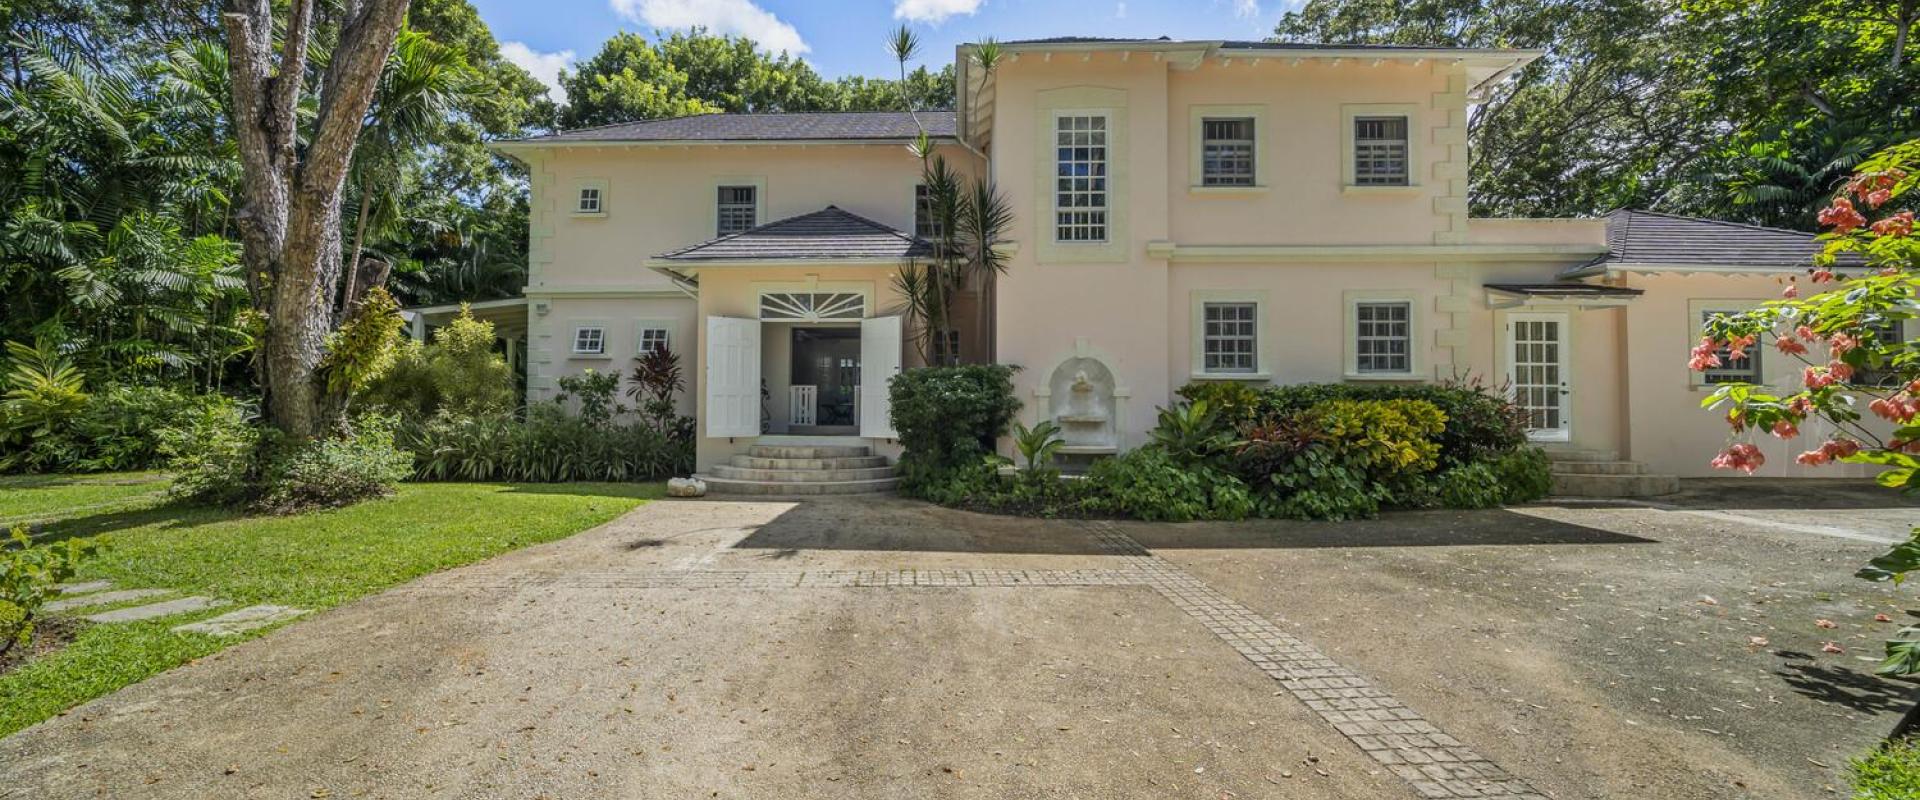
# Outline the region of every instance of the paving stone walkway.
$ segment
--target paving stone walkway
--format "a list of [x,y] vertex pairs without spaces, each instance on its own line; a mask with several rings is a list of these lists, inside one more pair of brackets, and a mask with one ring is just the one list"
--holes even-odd
[[[172,595],[173,591],[153,588],[113,590],[111,581],[97,580],[62,584],[55,588],[63,598],[44,604],[43,611],[53,613],[145,600]],[[254,605],[197,622],[172,627],[171,631],[223,636],[239,634],[304,615],[308,610],[276,605]],[[186,596],[88,614],[81,618],[93,623],[106,624],[142,621],[208,610],[230,605],[226,600],[201,596]]]

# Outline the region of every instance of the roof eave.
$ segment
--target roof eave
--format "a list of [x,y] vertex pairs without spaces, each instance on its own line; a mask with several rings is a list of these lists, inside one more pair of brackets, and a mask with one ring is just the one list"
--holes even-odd
[[798,266],[802,267],[823,266],[897,266],[919,256],[881,257],[767,258],[727,259],[680,259],[655,256],[645,260],[642,265],[650,269],[670,269],[692,275],[705,268],[732,268],[753,267],[770,268]]
[[[919,141],[917,137],[774,139],[685,139],[663,140],[611,139],[602,140],[574,139],[549,140],[545,139],[528,139],[496,141],[487,144],[489,150],[512,156],[516,151],[542,149],[594,147],[646,148],[657,147],[795,146],[907,146]],[[929,136],[934,142],[959,144],[958,136],[935,134]]]
[[1759,264],[1705,264],[1670,262],[1643,262],[1607,261],[1588,265],[1560,273],[1559,278],[1573,278],[1624,273],[1662,273],[1773,274],[1802,271],[1812,268],[1811,264],[1788,265],[1784,264],[1763,265]]

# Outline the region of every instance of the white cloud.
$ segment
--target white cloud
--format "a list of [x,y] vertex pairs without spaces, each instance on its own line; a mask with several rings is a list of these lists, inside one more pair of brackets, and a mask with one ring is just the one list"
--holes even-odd
[[1243,18],[1253,18],[1259,16],[1260,10],[1257,0],[1234,0],[1234,12],[1236,16]]
[[761,48],[774,53],[784,52],[795,56],[806,53],[810,49],[795,28],[749,0],[610,0],[611,7],[620,15],[630,20],[658,28],[671,29],[704,28],[712,33],[743,36],[756,42]]
[[985,0],[896,0],[893,15],[895,19],[903,19],[911,21],[936,24],[954,16],[969,16],[976,13]]
[[510,62],[524,69],[548,88],[548,96],[558,99],[558,75],[561,70],[571,66],[576,59],[574,50],[564,50],[552,53],[541,53],[520,42],[508,41],[500,45],[500,54]]

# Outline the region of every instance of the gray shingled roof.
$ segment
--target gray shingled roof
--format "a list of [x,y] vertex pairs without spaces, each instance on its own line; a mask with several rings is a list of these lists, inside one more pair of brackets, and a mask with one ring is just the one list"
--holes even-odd
[[1312,51],[1316,50],[1349,51],[1355,50],[1408,51],[1456,50],[1470,51],[1485,50],[1492,48],[1464,48],[1442,45],[1427,46],[1419,45],[1357,43],[1353,44],[1309,42],[1289,42],[1262,40],[1178,40],[1165,36],[1154,38],[1062,36],[1006,41],[1000,44],[1013,46],[1056,45],[1140,44],[1156,44],[1175,45],[1217,42],[1222,49],[1248,49]]
[[551,135],[520,139],[513,142],[646,142],[671,141],[721,142],[800,140],[908,140],[917,138],[923,124],[931,137],[954,138],[957,130],[956,115],[951,111],[918,111],[918,125],[912,115],[902,112],[723,113],[628,122],[560,132]]
[[1606,217],[1609,253],[1569,272],[1584,273],[1605,269],[1627,269],[1636,265],[1720,267],[1749,267],[1770,270],[1797,270],[1809,268],[1824,245],[1811,233],[1651,212],[1620,209]]
[[901,260],[926,256],[932,252],[932,246],[924,240],[829,205],[823,210],[776,221],[748,230],[657,256],[662,261],[695,263],[772,260],[807,260],[830,261],[859,260]]
[[1506,293],[1529,296],[1562,297],[1636,297],[1644,293],[1643,289],[1569,282],[1558,283],[1484,283],[1485,288]]

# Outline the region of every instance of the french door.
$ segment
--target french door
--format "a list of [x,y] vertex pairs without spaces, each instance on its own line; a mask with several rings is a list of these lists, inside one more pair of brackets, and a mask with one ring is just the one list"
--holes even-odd
[[1525,413],[1530,438],[1536,441],[1565,442],[1571,439],[1569,347],[1567,334],[1569,321],[1567,313],[1526,312],[1508,314],[1506,326],[1508,383],[1513,401]]

